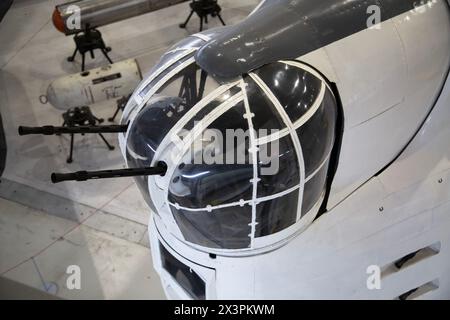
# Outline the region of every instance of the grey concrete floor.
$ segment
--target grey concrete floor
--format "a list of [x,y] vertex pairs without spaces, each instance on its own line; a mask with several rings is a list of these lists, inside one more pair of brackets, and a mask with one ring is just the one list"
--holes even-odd
[[[73,63],[66,62],[66,57],[73,52],[73,40],[55,30],[51,21],[51,14],[55,5],[65,1],[47,0],[16,0],[0,26],[0,106],[5,128],[8,149],[7,166],[0,185],[0,277],[67,299],[165,299],[159,281],[152,267],[147,230],[149,212],[132,179],[122,179],[51,185],[49,173],[118,168],[124,167],[119,149],[108,151],[98,136],[85,136],[76,141],[75,161],[70,165],[65,162],[69,145],[68,137],[40,136],[19,137],[16,130],[19,125],[36,126],[62,123],[61,112],[38,100],[53,79],[80,71],[80,57]],[[186,3],[101,28],[105,40],[112,48],[111,57],[115,61],[136,57],[144,74],[168,47],[190,34],[198,31],[199,20],[195,16],[185,31],[177,26],[189,14]],[[228,24],[233,24],[245,18],[257,4],[259,0],[220,0],[223,10],[223,17]],[[66,284],[68,277],[67,268],[72,265],[80,266],[81,273],[81,289],[70,290]],[[104,102],[90,107],[97,116],[108,118],[115,110],[114,102]],[[95,60],[87,59],[87,70],[108,63],[98,53]],[[118,143],[115,134],[106,136],[118,148]],[[219,26],[220,22],[213,18],[207,27]],[[0,281],[3,296],[8,282]],[[20,296],[15,287],[13,297]]]

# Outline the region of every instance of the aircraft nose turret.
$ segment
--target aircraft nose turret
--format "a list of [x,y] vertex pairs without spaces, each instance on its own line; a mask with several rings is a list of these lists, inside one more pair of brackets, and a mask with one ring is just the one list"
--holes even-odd
[[287,229],[296,230],[310,223],[318,211],[324,196],[331,153],[334,146],[337,116],[336,99],[324,78],[313,69],[297,61],[280,61],[271,63],[222,84],[196,63],[195,54],[204,43],[197,42],[193,45],[184,43],[172,49],[148,75],[131,98],[124,112],[123,123],[129,123],[129,130],[123,138],[123,151],[129,167],[150,167],[161,161],[167,164],[166,176],[138,177],[137,182],[151,208],[170,226],[176,225],[180,239],[208,249],[244,250],[259,248],[258,239]]

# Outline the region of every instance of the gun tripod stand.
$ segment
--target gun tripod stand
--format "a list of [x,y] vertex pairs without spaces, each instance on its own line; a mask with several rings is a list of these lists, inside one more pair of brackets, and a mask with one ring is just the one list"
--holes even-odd
[[100,31],[87,25],[84,31],[79,33],[74,36],[74,40],[76,47],[74,52],[71,56],[67,58],[67,61],[73,62],[77,53],[80,52],[82,58],[82,62],[81,71],[85,71],[85,56],[87,52],[90,52],[91,59],[95,59],[94,50],[99,48],[111,65],[113,62],[107,53],[111,51],[111,47],[106,47]]
[[[98,118],[93,115],[89,107],[85,106],[83,107],[77,107],[70,109],[62,115],[64,120],[62,127],[96,127],[105,120]],[[73,163],[73,157],[74,135],[77,133],[70,133],[71,137],[70,146],[70,153],[67,159],[67,163]],[[114,146],[110,145],[102,133],[98,132],[99,135],[106,145],[109,150],[115,150]],[[80,133],[83,135],[85,133]]]
[[131,94],[127,96],[124,96],[121,98],[117,100],[117,107],[112,117],[108,118],[109,123],[110,122],[114,122],[116,117],[117,116],[119,112],[124,110],[131,96]]
[[187,18],[185,22],[179,25],[180,28],[185,28],[195,12],[200,18],[200,31],[204,31],[203,30],[204,23],[208,24],[208,15],[211,15],[213,17],[218,17],[221,22],[225,27],[226,24],[221,15],[221,10],[222,10],[220,6],[217,2],[217,0],[194,0],[190,3],[191,11]]

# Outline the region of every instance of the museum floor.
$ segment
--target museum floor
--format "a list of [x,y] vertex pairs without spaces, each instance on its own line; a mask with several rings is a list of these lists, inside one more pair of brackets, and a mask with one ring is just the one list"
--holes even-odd
[[[44,94],[50,82],[57,77],[80,71],[80,57],[73,63],[67,62],[65,58],[73,52],[73,39],[56,31],[51,22],[51,14],[55,5],[64,1],[42,0],[16,0],[0,26],[0,106],[6,133],[8,148],[7,166],[0,185],[0,277],[68,299],[165,299],[158,277],[153,270],[147,232],[149,212],[132,179],[121,179],[52,185],[49,178],[52,172],[122,168],[123,164],[116,136],[111,134],[106,136],[117,148],[109,152],[100,138],[95,135],[76,138],[73,164],[66,164],[69,142],[68,136],[34,136],[18,137],[17,130],[18,125],[37,126],[62,123],[61,113],[50,105],[41,103],[39,97]],[[186,3],[101,28],[105,41],[112,47],[111,58],[115,61],[136,57],[144,74],[151,67],[168,46],[198,30],[199,24],[198,18],[193,18],[185,31],[177,26],[189,14]],[[257,0],[225,0],[221,2],[224,20],[231,25],[244,18],[258,4]],[[66,287],[67,269],[71,264],[80,266],[82,274],[81,290],[70,290]],[[114,101],[91,106],[94,113],[103,118],[109,118],[115,111]],[[87,70],[107,63],[98,53],[95,60],[87,59]],[[217,18],[209,22],[209,27],[221,25]]]

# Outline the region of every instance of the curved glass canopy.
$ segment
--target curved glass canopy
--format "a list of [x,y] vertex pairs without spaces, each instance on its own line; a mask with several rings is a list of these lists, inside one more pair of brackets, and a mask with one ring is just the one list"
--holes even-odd
[[315,215],[321,203],[326,186],[329,160],[335,140],[337,109],[335,97],[322,77],[312,69],[297,61],[280,61],[265,66],[231,83],[220,84],[197,66],[193,57],[200,39],[194,38],[191,46],[185,40],[181,47],[172,49],[177,54],[171,58],[163,58],[132,97],[125,111],[123,121],[130,123],[126,137],[126,158],[129,167],[149,166],[158,161],[164,161],[168,164],[167,178],[156,181],[154,177],[137,179],[137,183],[150,206],[168,224],[175,221],[183,240],[205,248],[232,250],[258,249],[258,239],[270,236],[277,242],[277,233],[300,224],[306,215]]

